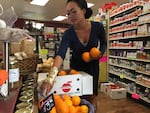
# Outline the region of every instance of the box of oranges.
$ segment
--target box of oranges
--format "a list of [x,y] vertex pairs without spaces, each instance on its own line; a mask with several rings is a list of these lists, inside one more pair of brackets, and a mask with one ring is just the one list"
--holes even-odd
[[[81,96],[84,95],[92,95],[93,93],[93,77],[90,75],[84,72],[80,72],[73,70],[68,71],[62,70],[60,71],[59,71],[54,83],[53,88],[52,88],[50,93],[64,94],[68,94],[72,96],[75,95]],[[39,73],[38,76],[38,78],[37,82],[39,82],[45,79],[46,78],[48,73]]]

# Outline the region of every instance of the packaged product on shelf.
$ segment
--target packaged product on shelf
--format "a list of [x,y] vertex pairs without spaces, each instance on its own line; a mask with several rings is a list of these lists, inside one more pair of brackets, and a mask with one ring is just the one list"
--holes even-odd
[[17,59],[16,61],[15,57],[11,56],[9,58],[10,65],[9,74],[9,87],[10,91],[12,89],[18,88],[20,86],[19,79],[20,78],[19,69],[16,64],[17,64]]

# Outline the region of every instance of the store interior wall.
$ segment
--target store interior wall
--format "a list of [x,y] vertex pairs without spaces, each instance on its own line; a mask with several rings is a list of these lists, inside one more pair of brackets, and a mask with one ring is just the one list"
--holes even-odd
[[[66,2],[68,0],[50,0],[45,6],[45,7],[38,6],[29,4],[31,0],[0,0],[0,4],[2,5],[4,10],[5,10],[11,7],[12,6],[13,6],[17,16],[19,17],[17,18],[21,18],[35,20],[48,21],[52,21],[53,18],[59,15],[66,15],[66,8],[65,10]],[[96,4],[92,7],[93,13],[93,15],[96,15],[99,8],[108,3],[115,2],[119,5],[130,1],[128,0],[88,0],[86,1],[92,3]]]

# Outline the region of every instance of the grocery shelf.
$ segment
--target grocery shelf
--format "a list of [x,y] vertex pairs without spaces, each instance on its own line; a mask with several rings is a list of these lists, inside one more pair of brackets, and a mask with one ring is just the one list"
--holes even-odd
[[110,65],[119,67],[131,70],[136,70],[132,67],[130,67],[121,65],[109,63]]
[[121,24],[126,23],[126,22],[138,19],[138,17],[132,17],[134,18],[127,19],[123,21],[117,22],[119,23],[111,24],[110,23],[110,27],[111,27]]
[[113,32],[108,33],[110,34],[119,33],[120,32],[132,30],[137,30],[138,27],[131,27],[133,28],[124,29]]
[[[116,12],[119,8],[114,10],[116,11],[110,13],[109,20],[110,21],[108,33],[110,38],[108,38],[108,56],[109,60],[108,64],[109,70],[108,75],[110,83],[111,82],[120,82],[124,83],[127,90],[131,95],[134,93],[139,95],[141,100],[145,102],[150,103],[150,101],[149,97],[143,97],[142,94],[143,96],[146,92],[147,89],[149,93],[150,91],[150,86],[148,82],[149,82],[150,76],[149,68],[150,64],[150,56],[149,58],[150,52],[149,54],[150,46],[150,34],[148,31],[148,26],[150,26],[150,22],[146,22],[142,17],[143,16],[147,14],[150,14],[150,12],[143,13],[142,11],[144,6],[144,4],[140,3],[142,4],[135,4],[128,8],[127,7],[120,12]],[[132,13],[133,15],[138,9],[141,13],[138,12],[137,16],[133,17]],[[142,31],[143,26],[141,28],[141,24],[146,26],[144,31]],[[128,18],[126,18],[126,15],[132,15]],[[144,81],[143,82],[139,81],[140,79]],[[125,5],[121,5],[122,8]],[[132,90],[133,90],[135,91],[133,93]],[[129,89],[131,88],[131,92]],[[131,2],[128,3],[131,4]]]

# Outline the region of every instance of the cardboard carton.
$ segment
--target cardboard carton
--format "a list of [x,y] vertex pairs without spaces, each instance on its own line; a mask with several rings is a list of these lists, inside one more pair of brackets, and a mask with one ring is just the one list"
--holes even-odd
[[127,97],[127,90],[124,88],[121,88],[117,89],[108,89],[108,95],[113,99],[122,99]]
[[[68,94],[72,96],[75,95],[81,96],[84,95],[92,95],[93,93],[93,77],[90,75],[84,72],[79,73],[81,74],[77,74],[62,76],[58,76],[56,77],[54,85],[50,93],[64,94]],[[36,82],[40,82],[40,81],[45,79],[48,73],[39,73],[38,76],[38,81]]]

